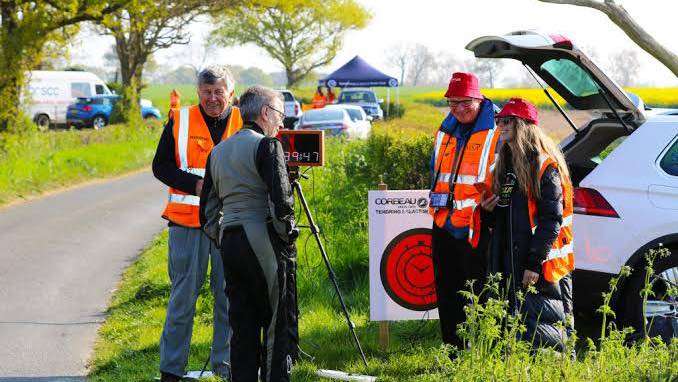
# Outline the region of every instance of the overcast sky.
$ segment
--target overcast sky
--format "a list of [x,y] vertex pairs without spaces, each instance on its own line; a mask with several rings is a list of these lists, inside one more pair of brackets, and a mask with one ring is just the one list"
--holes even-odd
[[[604,62],[609,55],[623,49],[639,49],[626,35],[604,15],[596,10],[566,5],[545,4],[535,0],[357,0],[372,12],[373,18],[365,29],[348,33],[342,50],[331,64],[321,70],[327,72],[334,70],[358,54],[387,73],[397,77],[396,69],[389,67],[385,57],[385,48],[401,42],[423,43],[434,51],[452,54],[461,59],[472,57],[463,47],[470,41],[479,36],[501,34],[516,30],[537,29],[546,32],[566,35],[587,52],[594,48],[599,61]],[[674,52],[678,52],[678,36],[675,17],[678,13],[678,0],[618,0],[640,24],[661,43]],[[225,49],[220,49],[206,61],[257,67],[269,72],[283,69],[263,51],[256,47],[247,45]],[[201,59],[199,49],[211,27],[205,21],[191,26],[191,45],[175,47],[159,52],[156,59],[160,65],[178,65]],[[82,34],[72,51],[74,63],[102,65],[102,55],[114,41],[110,38],[98,36],[90,32]],[[678,86],[678,80],[667,68],[643,51],[641,57],[642,72],[637,79],[641,83],[658,86]]]

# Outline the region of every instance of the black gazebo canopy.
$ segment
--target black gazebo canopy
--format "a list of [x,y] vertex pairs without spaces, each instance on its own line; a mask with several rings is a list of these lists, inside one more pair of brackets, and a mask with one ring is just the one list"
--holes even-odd
[[372,66],[359,56],[355,57],[338,69],[319,81],[319,86],[334,87],[398,87],[398,80],[381,72]]

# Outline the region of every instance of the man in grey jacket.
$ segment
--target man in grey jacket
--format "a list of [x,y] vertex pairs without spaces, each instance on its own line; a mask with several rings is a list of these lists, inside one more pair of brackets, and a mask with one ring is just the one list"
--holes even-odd
[[289,381],[296,344],[290,333],[290,307],[296,296],[296,290],[292,291],[288,278],[293,275],[286,270],[295,265],[293,243],[297,232],[294,226],[293,194],[288,177],[281,144],[275,137],[283,123],[283,101],[279,92],[255,85],[240,96],[240,108],[245,125],[240,131],[214,148],[208,159],[200,209],[201,223],[206,233],[220,245],[226,281],[226,293],[230,301],[229,316],[233,333],[231,339],[231,369],[233,382],[257,381],[257,372],[260,368],[262,381]]

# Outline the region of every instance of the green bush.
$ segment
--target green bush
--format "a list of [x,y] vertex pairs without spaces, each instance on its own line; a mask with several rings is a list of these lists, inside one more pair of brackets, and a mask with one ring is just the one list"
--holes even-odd
[[[384,112],[384,119],[389,120],[403,117],[405,113],[406,109],[405,105],[401,104],[397,104],[393,102],[387,104],[385,103],[381,105],[382,109]],[[388,108],[388,114],[386,113]]]
[[432,137],[424,135],[409,136],[405,137],[386,134],[373,134],[368,140],[361,145],[357,145],[347,153],[347,158],[345,163],[347,176],[351,179],[358,180],[366,184],[376,184],[381,178],[392,189],[420,189],[429,187],[429,165],[433,143]]

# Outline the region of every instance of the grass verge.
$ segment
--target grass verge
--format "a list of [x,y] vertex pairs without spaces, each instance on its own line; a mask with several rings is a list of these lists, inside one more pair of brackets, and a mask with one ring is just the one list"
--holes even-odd
[[[300,323],[301,347],[315,358],[302,360],[293,370],[293,381],[318,381],[314,371],[322,367],[378,376],[380,381],[528,380],[579,381],[670,381],[678,374],[678,340],[669,346],[650,341],[633,346],[624,346],[622,333],[614,331],[599,344],[585,340],[576,360],[550,351],[533,351],[528,344],[516,341],[514,330],[520,330],[520,326],[506,326],[506,308],[499,299],[486,306],[473,305],[474,318],[467,323],[473,346],[471,350],[461,352],[455,361],[450,361],[441,345],[436,321],[414,321],[393,323],[391,329],[391,347],[386,353],[378,348],[378,324],[369,321],[368,250],[366,192],[376,184],[378,176],[385,176],[392,189],[420,187],[421,178],[412,178],[411,173],[425,173],[431,140],[429,134],[413,133],[409,136],[377,134],[367,141],[329,140],[327,146],[328,163],[326,167],[312,170],[303,184],[306,196],[319,225],[343,293],[370,364],[365,368],[357,355],[320,256],[310,235],[306,231],[297,242],[299,257],[298,284],[301,310]],[[158,237],[125,274],[108,312],[109,317],[101,329],[91,364],[91,381],[150,381],[158,373],[158,346],[169,290],[166,260],[167,237],[165,233]],[[205,284],[198,302],[189,368],[200,369],[209,352],[212,299]],[[394,163],[416,163],[411,171],[393,171]]]
[[144,167],[150,163],[155,151],[160,130],[159,121],[150,128],[146,126],[135,128],[119,125],[113,125],[101,130],[69,130],[42,132],[25,132],[20,134],[0,133],[0,205],[14,200],[28,197],[61,187],[68,186],[87,180],[118,175]]

